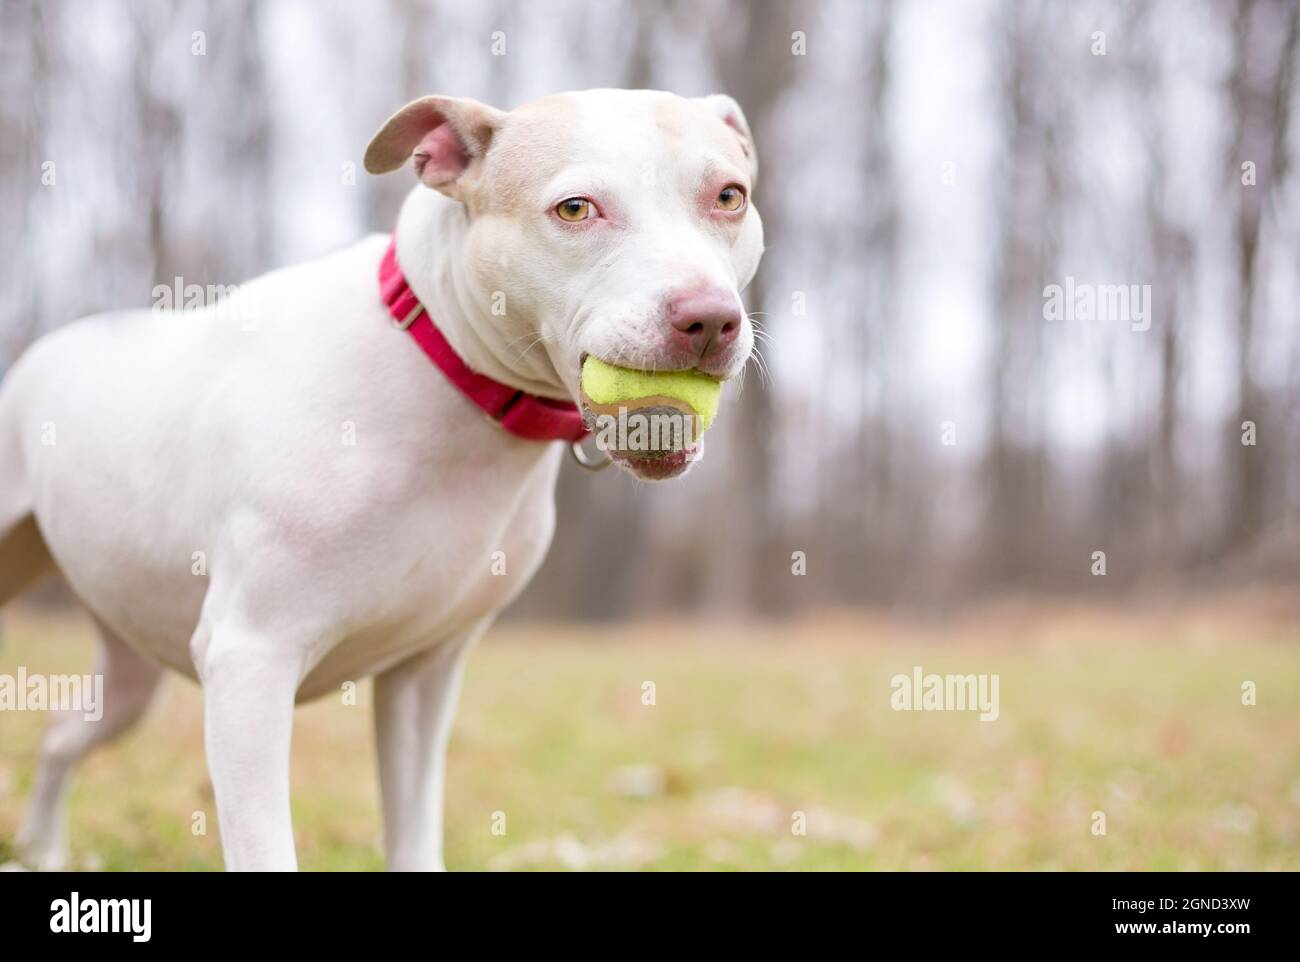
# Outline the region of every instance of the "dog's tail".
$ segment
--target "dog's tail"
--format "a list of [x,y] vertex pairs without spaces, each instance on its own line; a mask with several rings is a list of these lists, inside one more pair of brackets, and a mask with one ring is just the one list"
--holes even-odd
[[35,518],[33,496],[23,449],[18,378],[13,369],[0,382],[0,606],[4,605],[32,582],[50,569],[52,560]]

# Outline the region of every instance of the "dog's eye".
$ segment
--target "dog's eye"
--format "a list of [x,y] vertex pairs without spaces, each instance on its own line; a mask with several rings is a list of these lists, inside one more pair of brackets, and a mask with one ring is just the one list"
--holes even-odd
[[559,218],[567,222],[579,222],[595,216],[595,207],[589,200],[579,197],[574,197],[563,200],[556,206],[555,211]]
[[717,209],[729,212],[739,211],[745,204],[745,194],[743,189],[736,185],[729,185],[721,191],[715,203]]

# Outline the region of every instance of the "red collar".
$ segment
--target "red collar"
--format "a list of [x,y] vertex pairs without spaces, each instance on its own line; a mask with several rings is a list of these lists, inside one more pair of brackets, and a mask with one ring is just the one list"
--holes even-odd
[[395,240],[390,243],[378,269],[381,297],[397,327],[406,330],[423,351],[452,383],[471,401],[512,434],[525,439],[539,441],[581,441],[587,434],[579,409],[572,403],[536,396],[509,386],[470,369],[456,352],[433,322],[416,295],[410,288],[397,262]]

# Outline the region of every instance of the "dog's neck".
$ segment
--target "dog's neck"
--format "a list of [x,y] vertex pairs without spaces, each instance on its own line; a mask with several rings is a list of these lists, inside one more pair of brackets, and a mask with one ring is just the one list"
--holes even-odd
[[396,228],[397,259],[409,285],[453,349],[471,369],[517,389],[540,396],[562,400],[572,400],[546,351],[529,349],[536,338],[527,331],[520,333],[507,329],[491,311],[491,294],[477,290],[464,266],[464,241],[469,222],[463,206],[426,187],[417,186],[403,203]]

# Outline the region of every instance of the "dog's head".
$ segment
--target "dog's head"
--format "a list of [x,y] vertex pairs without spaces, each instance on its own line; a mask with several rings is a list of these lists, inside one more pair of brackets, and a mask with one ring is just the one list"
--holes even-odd
[[[467,99],[428,97],[412,102],[391,117],[368,146],[364,164],[372,174],[395,170],[411,158],[421,183],[463,204],[467,220],[463,255],[464,271],[485,304],[502,297],[506,306],[493,320],[520,350],[543,347],[559,382],[578,400],[581,364],[588,354],[620,367],[659,371],[694,369],[725,380],[738,374],[753,349],[753,332],[739,295],[755,272],[763,249],[762,224],[752,196],[757,167],[753,141],[740,107],[725,94],[691,99],[656,91],[593,90],[547,97],[507,112]],[[663,469],[633,463],[628,466],[646,476],[663,476]]]

